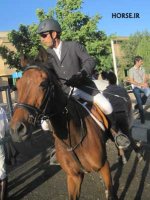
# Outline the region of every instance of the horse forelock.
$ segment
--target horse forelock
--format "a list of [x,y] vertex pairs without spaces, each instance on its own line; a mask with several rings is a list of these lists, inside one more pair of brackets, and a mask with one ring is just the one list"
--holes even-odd
[[48,65],[43,63],[40,63],[36,62],[35,64],[29,65],[25,67],[24,72],[30,69],[35,69],[43,71],[47,74],[49,79],[55,82],[55,80],[59,81],[59,78],[57,74],[52,65]]

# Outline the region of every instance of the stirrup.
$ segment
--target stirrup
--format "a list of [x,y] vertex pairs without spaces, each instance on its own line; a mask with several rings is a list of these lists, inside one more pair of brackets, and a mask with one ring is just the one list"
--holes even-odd
[[125,134],[120,133],[116,135],[115,136],[114,138],[116,146],[120,149],[124,149],[124,150],[128,148],[129,147],[131,143],[129,139]]

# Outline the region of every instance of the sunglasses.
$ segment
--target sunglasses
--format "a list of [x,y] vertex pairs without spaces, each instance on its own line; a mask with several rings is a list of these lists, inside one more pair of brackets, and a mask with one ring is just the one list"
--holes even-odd
[[43,33],[39,35],[41,36],[39,37],[46,38],[49,33],[45,34],[47,33]]

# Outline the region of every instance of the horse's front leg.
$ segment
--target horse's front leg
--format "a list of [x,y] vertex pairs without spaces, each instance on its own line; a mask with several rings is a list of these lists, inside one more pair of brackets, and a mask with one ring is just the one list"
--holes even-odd
[[105,184],[106,190],[105,189],[106,199],[109,200],[116,200],[118,199],[113,187],[111,175],[110,171],[110,167],[108,161],[106,161],[104,165],[100,170],[101,171],[99,171],[102,176],[103,180]]
[[69,200],[79,200],[80,194],[81,186],[84,176],[84,174],[83,173],[79,173],[79,174],[74,175],[76,174],[71,175],[73,174],[71,174],[67,175],[67,182],[68,190]]

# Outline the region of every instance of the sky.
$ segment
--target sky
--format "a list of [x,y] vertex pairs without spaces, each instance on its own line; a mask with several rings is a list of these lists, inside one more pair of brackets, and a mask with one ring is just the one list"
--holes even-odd
[[[91,17],[96,15],[94,14],[98,14],[103,17],[98,24],[98,29],[104,31],[108,35],[114,34],[120,36],[128,36],[137,32],[150,31],[150,0],[83,0],[82,8],[81,12]],[[33,23],[39,23],[36,15],[36,11],[38,8],[43,9],[46,13],[50,8],[54,8],[56,5],[56,0],[0,0],[0,31],[5,31],[18,30],[20,24],[29,25]],[[113,18],[112,15],[114,13],[130,13],[133,17],[135,12],[139,18]]]

